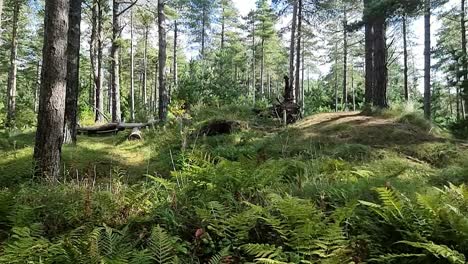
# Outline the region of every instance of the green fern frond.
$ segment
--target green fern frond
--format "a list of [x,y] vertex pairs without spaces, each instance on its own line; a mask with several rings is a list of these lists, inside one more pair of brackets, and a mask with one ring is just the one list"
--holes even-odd
[[369,259],[369,261],[377,262],[382,263],[389,263],[393,261],[395,261],[402,258],[415,258],[427,256],[424,254],[385,254],[387,255],[383,255],[376,258]]
[[459,252],[448,247],[444,245],[439,245],[435,244],[432,242],[425,242],[427,243],[421,242],[401,241],[397,243],[399,243],[408,245],[417,248],[423,249],[427,251],[433,255],[439,258],[441,257],[447,259],[450,263],[457,264],[461,264],[466,263],[465,260],[466,262],[465,256]]
[[162,228],[158,225],[153,228],[149,244],[150,245],[150,249],[153,254],[153,259],[159,264],[163,264],[172,263],[175,258],[175,252],[172,242],[171,238],[167,232]]
[[[255,257],[255,261],[259,260],[259,259],[263,261],[269,260],[276,261],[280,261],[284,260],[282,248],[267,244],[246,244],[241,247],[241,249],[245,251],[247,254]],[[265,263],[267,262],[262,262]]]

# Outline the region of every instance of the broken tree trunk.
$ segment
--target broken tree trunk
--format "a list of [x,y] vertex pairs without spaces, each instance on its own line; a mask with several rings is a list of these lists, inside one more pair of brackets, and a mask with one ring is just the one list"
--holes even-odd
[[82,127],[78,128],[78,133],[81,134],[86,134],[90,135],[95,134],[102,134],[117,133],[124,130],[137,128],[139,129],[147,127],[154,125],[157,121],[151,121],[153,122],[143,123],[110,123],[102,125],[96,126],[86,127]]
[[128,137],[128,140],[132,141],[137,140],[141,140],[143,139],[142,134],[140,128],[136,127],[132,129],[132,131]]
[[286,124],[290,124],[294,123],[301,118],[301,109],[300,105],[294,102],[294,88],[290,85],[289,76],[284,77],[285,82],[284,99],[282,102],[278,100],[278,104],[274,105],[272,109],[272,115],[280,119],[284,120]]

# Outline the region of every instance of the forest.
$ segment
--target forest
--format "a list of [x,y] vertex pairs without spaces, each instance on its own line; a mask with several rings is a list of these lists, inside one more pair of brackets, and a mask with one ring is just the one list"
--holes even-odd
[[36,264],[150,264],[193,263],[220,264],[393,263],[462,264],[468,262],[468,105],[467,0],[0,0],[0,263]]

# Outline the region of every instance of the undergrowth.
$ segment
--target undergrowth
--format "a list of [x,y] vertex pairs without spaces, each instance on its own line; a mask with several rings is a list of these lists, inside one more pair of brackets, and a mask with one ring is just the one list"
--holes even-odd
[[[442,138],[411,145],[384,147],[350,141],[332,141],[301,138],[298,129],[274,127],[275,122],[253,114],[247,106],[221,106],[213,109],[196,107],[191,114],[173,111],[173,118],[167,126],[144,131],[145,140],[137,143],[127,142],[124,135],[110,139],[80,137],[78,147],[65,147],[63,165],[66,171],[58,184],[49,185],[31,177],[32,138],[25,134],[1,134],[0,147],[4,151],[0,165],[0,263],[465,263],[468,252],[468,199],[466,151],[463,146]],[[211,120],[234,120],[248,124],[233,133],[209,137],[196,134],[197,128]],[[403,123],[430,133],[419,120],[400,114],[395,124]],[[348,126],[331,127],[326,130],[326,134],[343,133],[355,128]]]

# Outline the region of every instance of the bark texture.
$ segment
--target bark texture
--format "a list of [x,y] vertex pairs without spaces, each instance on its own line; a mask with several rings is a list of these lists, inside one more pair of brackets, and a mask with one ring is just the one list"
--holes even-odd
[[55,182],[59,178],[60,172],[61,153],[63,138],[67,68],[67,45],[69,0],[49,0],[45,2],[45,28],[43,54],[43,66],[40,96],[40,103],[38,117],[38,126],[36,134],[36,139],[34,151],[34,157],[36,164],[36,175],[45,179],[51,182]]
[[68,37],[67,60],[68,58],[67,67],[67,82],[66,99],[65,116],[64,139],[64,143],[76,143],[77,139],[77,124],[78,120],[77,116],[78,112],[79,81],[80,50],[81,24],[82,0],[70,0],[69,22]]
[[424,58],[425,56],[424,63],[424,113],[426,118],[429,119],[431,118],[431,71],[430,66],[431,68],[431,24],[430,26],[431,18],[431,13],[430,0],[425,0],[425,12],[424,16],[425,26],[425,41]]
[[17,65],[18,43],[18,23],[21,6],[21,1],[17,0],[15,3],[13,16],[11,44],[10,55],[10,68],[8,76],[7,93],[7,115],[6,126],[10,127],[14,126],[15,117],[16,113],[16,107],[17,85]]
[[165,0],[158,0],[158,22],[159,44],[159,49],[158,54],[159,66],[158,68],[159,72],[158,76],[159,80],[159,118],[161,122],[165,122],[167,120],[168,108],[168,104],[169,100],[168,91],[166,85],[166,81],[165,72],[167,55],[166,52],[167,45],[166,34],[166,16],[164,12],[164,8],[166,3]]

